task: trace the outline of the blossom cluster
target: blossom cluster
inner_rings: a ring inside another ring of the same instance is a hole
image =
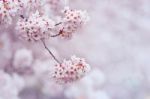
[[[68,38],[72,37],[72,34],[76,32],[86,24],[86,23],[89,19],[89,17],[86,11],[69,9],[71,8],[67,7],[64,7],[62,3],[63,1],[61,0],[0,0],[0,22],[4,22],[7,24],[12,22],[12,20],[13,16],[17,16],[14,23],[17,22],[15,25],[16,25],[16,29],[19,37],[24,40],[31,42],[34,42],[41,41],[45,48],[57,63],[57,64],[53,72],[55,72],[51,75],[52,77],[57,82],[62,83],[66,83],[76,81],[80,79],[88,72],[90,68],[89,64],[86,63],[84,59],[76,57],[77,56],[72,56],[70,60],[65,60],[61,63],[50,50],[47,45],[45,41],[51,37],[55,37]],[[26,50],[20,50],[15,53],[13,65],[15,67],[11,67],[15,70],[20,70],[25,69],[31,65],[33,60],[32,54],[30,51]],[[43,10],[43,5],[45,5],[45,3],[49,3],[49,6],[56,11],[56,10],[60,10],[61,14],[60,13],[58,17],[51,17],[50,19],[50,15],[45,12],[43,12],[47,10]],[[58,9],[62,7],[63,11],[60,9]],[[24,13],[19,13],[21,11]],[[67,2],[65,1],[64,1],[65,4]]]
[[[89,20],[89,17],[86,11],[71,9],[69,7],[65,7],[62,13],[62,15],[60,19],[61,20],[61,24],[60,25],[59,24],[57,28],[59,32],[60,33],[62,38],[71,38],[73,33],[77,32],[77,31],[83,27]]]
[[[25,40],[32,41],[37,41],[41,39],[46,39],[52,36],[50,35],[52,34],[56,34],[56,36],[59,36],[63,38],[70,38],[72,35],[74,33],[79,29],[87,22],[89,18],[87,13],[86,11],[76,10],[70,10],[69,8],[65,8],[65,10],[63,12],[59,22],[56,22],[51,19],[47,16],[42,14],[37,11],[37,12],[30,15],[29,18],[25,18],[22,16],[20,16],[24,18],[19,19],[17,25],[17,29],[19,33],[20,37],[24,38]],[[58,34],[60,35],[57,35]]]
[[[52,74],[51,75],[54,80],[58,83],[62,84],[64,83],[68,83],[76,81],[80,79],[86,74],[89,72],[90,68],[89,64],[87,64],[83,58],[79,58],[75,56],[72,56],[70,60],[64,60],[61,64],[57,64],[55,67],[55,69],[54,69]]]
[[[54,29],[55,22],[46,16],[45,15],[41,15],[38,11],[35,13],[34,13],[30,16],[28,17],[30,18],[24,18],[24,17],[18,21],[17,25],[17,29],[19,32],[20,37],[28,41],[37,41],[42,39],[46,39],[46,38],[50,37],[50,35],[52,31],[53,27]]]
[[[23,1],[25,0],[0,0],[0,23],[9,23],[9,25],[12,21],[12,17],[16,15],[17,13],[23,9],[26,3],[26,2]]]

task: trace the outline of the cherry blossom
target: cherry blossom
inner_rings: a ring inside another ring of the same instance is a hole
[[[86,11],[78,10],[73,10],[68,8],[70,7],[65,7],[65,8],[62,14],[62,18],[59,20],[62,20],[62,23],[59,25],[58,26],[59,33],[62,35],[60,36],[64,38],[68,38],[72,37],[72,34],[76,32],[78,32],[76,31],[83,27],[83,25],[85,25],[89,19],[89,17]]]
[[[13,15],[14,16],[25,7],[26,3],[24,0],[0,0],[0,23],[4,23],[11,24],[12,20]]]
[[[55,22],[47,17],[48,16],[43,15],[39,15],[41,14],[37,11],[37,12],[28,17],[27,19],[23,17],[23,19],[20,19],[17,24],[17,29],[19,33],[20,37],[28,41],[37,41],[42,39],[46,39],[49,38],[49,37],[51,34],[53,27],[54,29]]]
[[[85,76],[85,74],[89,72],[90,68],[89,64],[87,64],[83,58],[79,58],[75,56],[72,56],[70,60],[64,60],[61,64],[57,64],[55,67],[55,68],[51,76],[52,76],[53,79],[58,83],[63,83],[61,84],[66,83],[73,82],[78,80]]]

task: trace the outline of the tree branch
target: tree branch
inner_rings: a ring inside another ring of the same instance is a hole
[[[60,23],[56,23],[55,26],[62,24],[62,22],[58,22]]]
[[[60,33],[53,35],[49,36],[52,37],[56,37],[62,34],[61,31]]]
[[[60,64],[61,63],[54,55],[49,49],[45,43],[46,42],[42,39],[41,38],[42,44],[43,44],[45,48],[53,58],[56,62]]]

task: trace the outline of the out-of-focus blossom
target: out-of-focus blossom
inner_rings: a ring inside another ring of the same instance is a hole
[[[99,90],[97,91],[93,91],[89,94],[89,98],[84,98],[87,99],[110,99],[109,95],[104,91]]]
[[[66,5],[67,1],[68,0],[47,0],[49,5],[50,5],[51,10],[56,13],[57,13],[61,11],[61,8],[62,10],[65,5]]]
[[[64,60],[63,63],[59,64],[57,64],[51,76],[52,76],[53,79],[58,83],[67,83],[76,81],[80,79],[86,74],[89,72],[90,68],[89,64],[86,63],[84,59],[76,57],[77,56],[72,56],[70,60],[66,61],[68,60]]]
[[[63,89],[64,87],[55,83],[55,82],[50,81],[50,79],[48,80],[49,79],[45,79],[41,81],[44,81],[42,82],[43,86],[42,88],[42,92],[52,97],[55,97],[59,95],[57,94],[61,94],[64,90]],[[55,91],[53,90],[50,89],[55,89]]]
[[[95,90],[91,89],[91,90],[82,89],[82,86],[75,86],[71,87],[68,91],[66,88],[65,92],[66,90],[65,95],[67,98],[68,99],[110,99],[109,95],[104,91],[99,90]]]
[[[0,0],[0,23],[6,23],[10,24],[12,21],[12,17],[16,15],[17,13],[18,15],[18,12],[22,10],[24,7],[26,3],[25,0]]]
[[[13,51],[9,49],[13,48],[12,47],[12,43],[11,38],[5,31],[4,33],[0,33],[0,68],[4,68],[5,66],[5,65],[9,64],[10,61],[13,54]]]
[[[48,75],[52,66],[55,64],[55,61],[47,59],[48,60],[35,60],[33,65],[33,69],[36,76],[40,77]]]
[[[31,81],[36,84],[33,85],[37,84],[37,79],[39,82],[41,87],[41,91],[45,94],[49,95],[50,96],[56,96],[62,92],[63,90],[63,86],[57,85],[59,84],[55,84],[55,82],[51,81],[50,76],[49,78],[49,73],[51,69],[52,69],[55,64],[55,61],[54,60],[44,59],[46,60],[42,60],[36,59],[38,60],[34,61],[33,67],[34,73],[33,79],[32,77],[31,79],[36,81]],[[55,89],[55,91],[54,91],[50,89]],[[29,79],[28,80],[29,82]]]
[[[27,49],[21,49],[17,50],[14,56],[13,65],[15,68],[22,68],[27,67],[31,65],[33,60],[33,56],[31,51]]]
[[[85,79],[89,79],[87,80],[91,81],[91,86],[96,87],[94,88],[99,88],[100,87],[105,83],[106,79],[106,78],[103,72],[99,69],[95,69],[89,73],[88,76],[85,77]],[[96,81],[96,82],[95,83],[95,81]]]
[[[69,38],[71,37],[73,33],[77,32],[78,29],[79,31],[80,27],[81,29],[83,25],[86,24],[89,19],[89,17],[86,11],[78,10],[73,10],[68,8],[70,7],[66,7],[63,12],[63,16],[61,20],[62,20],[62,23],[58,26],[59,30],[60,34],[61,32],[61,37],[65,38]]]
[[[53,28],[54,28],[55,22],[50,19],[47,16],[41,15],[40,14],[37,10],[37,12],[33,14],[27,19],[24,18],[19,20],[17,24],[17,29],[19,32],[20,37],[28,41],[37,41],[42,39],[46,39],[49,38],[49,37],[51,33]]]
[[[72,85],[67,89],[65,91],[65,96],[69,99],[93,99],[93,98],[96,99],[109,99],[109,96],[104,92],[106,91],[101,91],[100,87],[101,89],[101,87],[105,82],[105,77],[103,73],[104,72],[99,71],[101,70],[96,69],[92,69],[92,71],[88,73],[88,75],[78,82]]]
[[[19,96],[18,95],[20,91],[21,91],[24,86],[24,80],[19,76],[15,74],[12,76],[11,76],[3,71],[1,69],[0,72],[0,76],[1,74],[0,79],[0,99],[11,99],[9,98],[14,99],[19,99]]]

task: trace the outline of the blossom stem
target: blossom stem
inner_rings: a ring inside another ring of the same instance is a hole
[[[62,24],[62,22],[58,22],[60,23],[55,24],[55,26]]]
[[[45,48],[53,58],[56,62],[60,64],[61,63],[54,55],[47,46],[44,40],[42,38],[41,40]]]
[[[62,29],[58,34],[52,35],[50,36],[52,37],[56,37],[62,34]],[[63,23],[61,22],[58,23],[54,25],[57,26]]]
[[[60,33],[53,35],[50,36],[52,37],[56,37],[62,34],[61,31]]]

